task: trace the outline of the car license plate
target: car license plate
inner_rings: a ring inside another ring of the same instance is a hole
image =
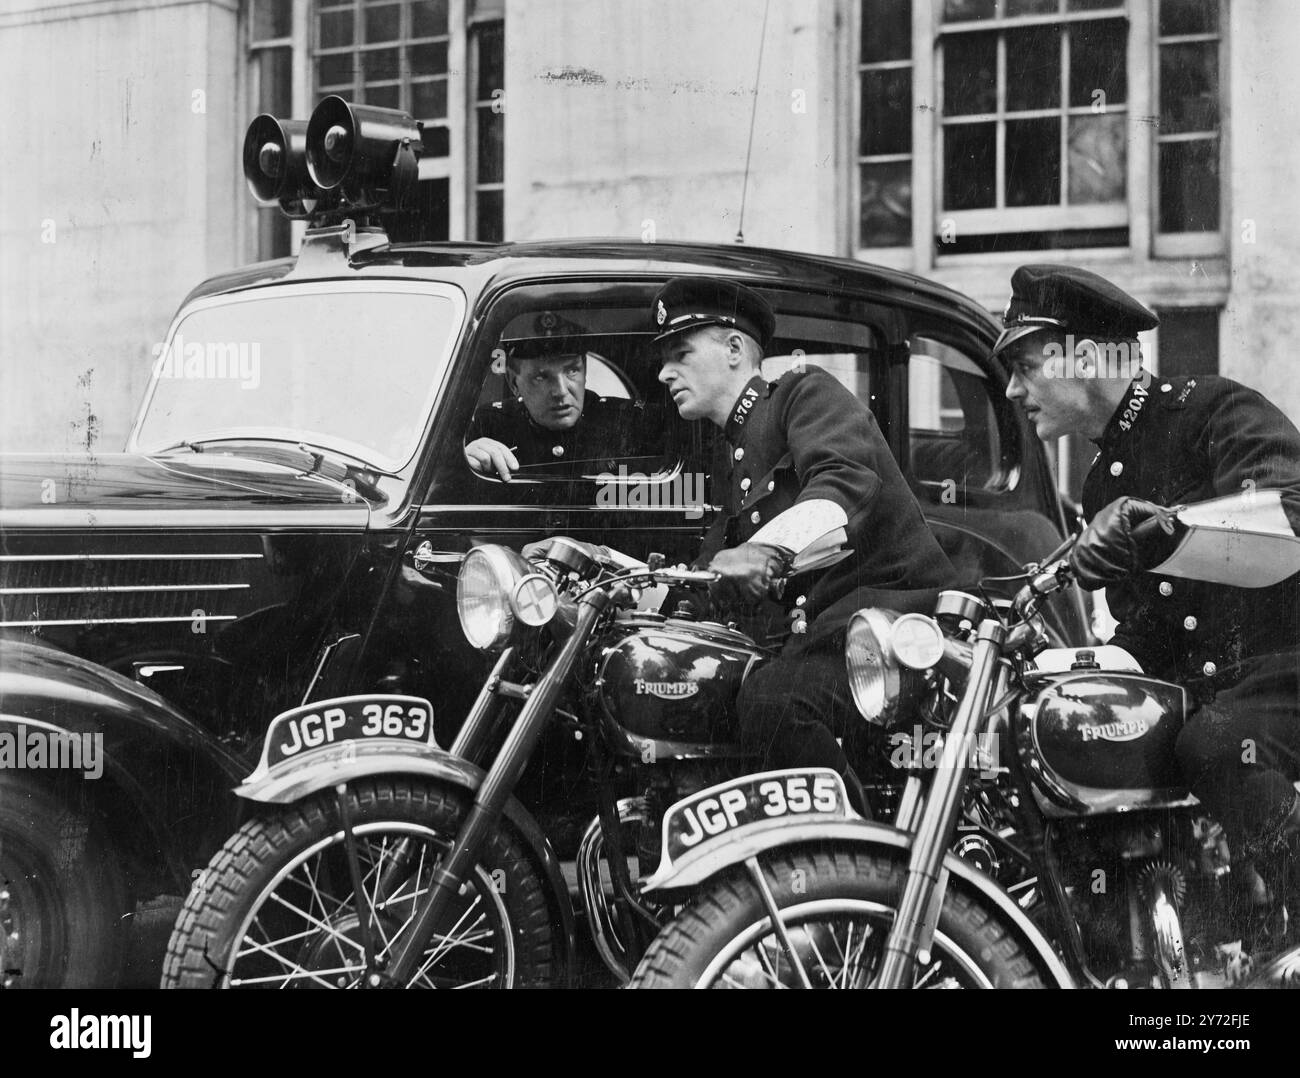
[[[849,816],[843,779],[831,769],[813,768],[777,771],[747,776],[715,786],[677,802],[666,811],[664,822],[664,853],[670,862],[704,844],[755,822],[786,817],[809,815]]]
[[[364,695],[316,702],[281,714],[272,721],[264,741],[263,766],[270,767],[316,750],[350,741],[390,740],[434,746],[432,705],[422,698],[394,695]]]

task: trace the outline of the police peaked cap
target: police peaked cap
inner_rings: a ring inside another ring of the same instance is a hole
[[[524,331],[515,336],[502,338],[500,343],[510,359],[543,359],[570,355],[585,354],[588,350],[588,332],[587,328],[552,311],[545,311],[536,315]]]
[[[1141,331],[1152,329],[1158,324],[1157,316],[1132,297],[1099,275],[1076,266],[1049,264],[1031,264],[1019,267],[1012,276],[1012,296],[1003,314],[1003,331],[992,349],[995,356],[1014,341],[1035,332],[1051,327],[1080,336],[1111,340],[1133,339]]]
[[[700,277],[682,277],[671,280],[659,291],[652,304],[652,321],[657,332],[656,343],[676,334],[703,326],[714,325],[737,329],[753,338],[766,353],[775,331],[776,319],[771,307],[762,297],[749,288],[728,279]]]

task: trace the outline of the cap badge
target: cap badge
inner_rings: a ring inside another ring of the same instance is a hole
[[[665,322],[667,318],[667,312],[664,304],[662,300],[657,301],[656,314],[656,319],[657,325],[662,326]]]

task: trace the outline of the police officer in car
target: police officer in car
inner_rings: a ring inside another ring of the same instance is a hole
[[[760,755],[763,767],[828,766],[845,776],[852,799],[862,808],[861,790],[837,739],[865,733],[850,696],[844,658],[844,630],[853,611],[877,604],[898,609],[929,609],[939,589],[953,584],[954,571],[931,532],[868,407],[831,374],[813,365],[768,382],[760,365],[775,332],[775,313],[756,292],[730,280],[692,277],[670,280],[653,300],[652,313],[661,365],[659,377],[684,419],[709,421],[721,430],[710,501],[723,507],[705,538],[697,563],[721,574],[714,596],[759,641],[784,642],[779,657],[757,668],[746,680],[739,700],[741,744]],[[843,551],[832,564],[814,556],[836,529],[843,529]]]
[[[581,328],[546,311],[537,317],[534,335],[501,342],[505,355],[504,379],[509,395],[505,401],[486,404],[476,410],[465,438],[465,458],[473,470],[508,481],[522,469],[561,471],[566,464],[587,473],[613,470],[618,458],[659,450],[662,434],[649,434],[642,410],[629,400],[604,398],[586,389],[588,356]]]
[[[1090,523],[1070,555],[1077,579],[1087,590],[1103,589],[1118,626],[1114,640],[1137,658],[1147,673],[1188,686],[1200,706],[1177,739],[1177,756],[1191,789],[1225,827],[1233,857],[1240,923],[1257,941],[1277,935],[1281,905],[1289,900],[1292,922],[1300,921],[1300,800],[1292,784],[1300,775],[1300,573],[1265,588],[1242,588],[1147,572],[1171,554],[1179,535],[1166,508],[1254,490],[1279,490],[1287,524],[1300,533],[1300,432],[1261,393],[1217,376],[1159,377],[1142,367],[1137,333],[1157,326],[1157,317],[1138,302],[1095,273],[1065,265],[1026,265],[1015,271],[1002,334],[994,348],[1011,375],[1006,395],[1023,407],[1043,441],[1079,433],[1099,447],[1083,488],[1083,509]],[[1149,539],[1136,526],[1154,517],[1162,524]],[[1256,871],[1239,871],[1240,858],[1252,861]]]

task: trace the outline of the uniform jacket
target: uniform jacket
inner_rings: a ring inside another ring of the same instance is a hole
[[[662,450],[662,425],[644,416],[642,407],[626,400],[600,397],[586,390],[582,415],[572,428],[562,431],[548,430],[533,422],[524,406],[516,399],[484,405],[477,409],[465,437],[466,444],[480,437],[490,437],[512,448],[521,467],[561,466],[570,462],[587,461],[591,470],[596,472],[616,470],[619,459],[645,454],[658,455]]]
[[[789,372],[773,384],[756,375],[744,389],[724,430],[712,476],[713,498],[722,509],[705,538],[697,564],[706,565],[718,551],[746,542],[768,521],[804,501],[827,498],[846,511],[849,557],[830,567],[789,578],[780,603],[763,603],[761,611],[741,619],[748,631],[768,642],[791,631],[811,644],[842,627],[857,608],[868,605],[928,610],[940,588],[954,585],[954,570],[930,530],[869,409],[828,371],[813,369]]]
[[[1300,432],[1280,411],[1256,391],[1223,377],[1159,378],[1144,372],[1130,387],[1099,442],[1099,452],[1084,482],[1083,509],[1089,519],[1114,499],[1128,494],[1170,507],[1239,493],[1250,488],[1282,490],[1282,504],[1293,530],[1300,532]],[[1119,624],[1113,642],[1131,651],[1147,672],[1176,681],[1218,675],[1217,684],[1232,684],[1232,667],[1250,657],[1300,648],[1300,573],[1265,589],[1239,588],[1144,572],[1106,591],[1108,605]]]

